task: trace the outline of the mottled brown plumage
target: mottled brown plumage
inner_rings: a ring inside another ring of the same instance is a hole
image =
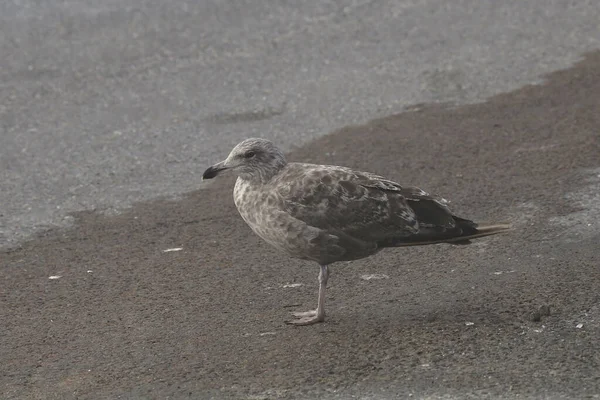
[[[203,179],[209,179],[226,169],[234,170],[238,176],[234,190],[234,201],[241,216],[254,232],[270,244],[293,257],[317,262],[321,266],[319,298],[317,310],[306,313],[295,313],[300,319],[289,322],[299,326],[324,321],[324,296],[328,275],[328,265],[337,261],[357,260],[372,255],[386,247],[443,243],[467,244],[473,238],[504,232],[510,228],[506,225],[479,227],[474,222],[454,216],[448,208],[446,200],[430,195],[417,187],[404,187],[381,176],[344,167],[287,162],[282,152],[269,141],[255,138],[245,140],[236,146],[225,160],[207,169],[203,175]]]

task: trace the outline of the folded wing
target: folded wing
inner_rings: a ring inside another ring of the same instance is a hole
[[[441,234],[456,230],[457,224],[455,218],[446,206],[444,199],[436,198],[417,188],[405,187],[374,174],[355,171],[343,167],[302,164],[291,164],[282,179],[288,183],[276,185],[284,201],[286,212],[312,226],[334,233],[338,232],[363,241],[378,243],[381,248],[402,241],[410,241],[423,235]]]

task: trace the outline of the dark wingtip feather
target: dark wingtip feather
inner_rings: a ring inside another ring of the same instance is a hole
[[[420,237],[416,235],[410,238],[405,238],[392,242],[385,242],[379,243],[380,247],[393,247],[416,246],[445,243],[456,245],[465,245],[470,244],[472,239],[508,232],[512,230],[511,224],[478,225],[469,220],[455,217],[461,230],[457,232],[452,236],[452,232],[444,234],[433,234],[429,236],[424,236]]]
[[[469,227],[464,229],[462,234],[455,238],[446,241],[455,244],[468,244],[460,242],[470,241],[472,239],[508,232],[512,230],[512,226],[509,224],[480,225],[479,225],[475,224],[476,228]],[[462,220],[464,221],[473,222],[466,220]]]

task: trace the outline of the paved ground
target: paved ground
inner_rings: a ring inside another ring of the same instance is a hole
[[[426,106],[333,133],[291,153],[292,159],[344,164],[380,173],[408,184],[416,184],[449,198],[460,215],[488,221],[511,221],[517,229],[509,235],[484,239],[470,246],[451,247],[444,245],[384,252],[368,260],[334,266],[330,284],[327,323],[300,329],[282,324],[291,309],[311,307],[315,301],[317,266],[287,259],[254,237],[235,212],[231,197],[231,179],[223,179],[175,200],[142,202],[120,215],[110,216],[89,211],[77,213],[73,229],[48,231],[14,249],[0,253],[0,360],[0,387],[2,399],[136,398],[295,399],[481,398],[598,398],[600,391],[600,257],[597,249],[600,238],[600,53],[595,52],[571,69],[549,75],[547,83],[497,96],[482,104],[457,107]],[[362,274],[386,274],[388,279],[362,281]],[[534,315],[547,305],[551,315]],[[163,252],[176,246],[183,251]]]
[[[600,328],[600,274],[599,270],[600,210],[600,54],[593,53],[573,69],[553,74],[546,85],[524,88],[477,105],[468,104],[536,82],[545,73],[571,66],[584,52],[600,48],[600,8],[596,2],[446,1],[437,0],[312,2],[212,2],[143,0],[71,1],[8,0],[0,2],[0,390],[1,399],[136,398],[361,399],[414,398],[591,398],[600,394],[600,357],[596,351]],[[483,220],[511,220],[518,228],[512,235],[485,239],[469,247],[444,246],[388,251],[368,260],[333,267],[326,324],[298,329],[283,324],[289,310],[314,306],[317,267],[286,259],[253,236],[232,208],[230,179],[204,185],[198,179],[205,166],[222,157],[237,140],[254,134],[276,139],[295,159],[344,164],[373,171],[445,195],[463,215]],[[333,129],[385,117],[323,137]],[[386,274],[388,279],[363,281],[364,274]],[[455,108],[415,104],[452,102]],[[551,315],[535,315],[547,305]],[[180,252],[162,252],[180,246]]]
[[[0,10],[0,246],[14,244],[32,232],[54,225],[69,225],[69,212],[96,209],[111,213],[138,201],[195,190],[199,185],[198,167],[213,161],[243,137],[258,135],[274,138],[288,149],[344,126],[400,112],[410,104],[451,101],[462,104],[481,100],[538,80],[541,75],[572,65],[585,52],[600,48],[600,7],[597,0],[496,1],[466,0],[289,1],[101,0],[2,0]]]

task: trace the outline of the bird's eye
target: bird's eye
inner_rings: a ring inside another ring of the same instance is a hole
[[[252,158],[257,154],[253,151],[249,151],[244,154],[245,159],[246,158]]]

